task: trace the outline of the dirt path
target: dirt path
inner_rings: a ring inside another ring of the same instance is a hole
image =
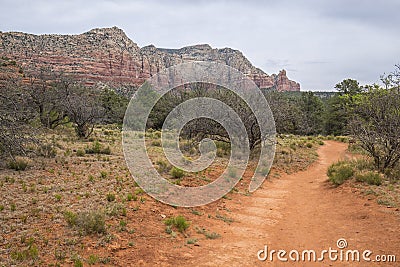
[[[223,233],[221,239],[213,240],[204,243],[185,254],[188,263],[193,266],[378,266],[400,266],[400,218],[396,215],[390,213],[390,209],[380,206],[364,197],[344,191],[339,188],[332,188],[327,181],[326,171],[329,165],[345,156],[346,144],[329,141],[319,149],[319,160],[306,171],[284,176],[268,181],[251,196],[232,200],[231,215],[235,222],[223,229],[218,229]],[[372,251],[371,260],[378,254],[396,254],[398,262],[394,264],[370,262],[351,263],[336,261],[330,261],[326,254],[323,262],[314,263],[306,262],[296,263],[290,260],[286,264],[278,261],[275,254],[273,262],[269,260],[261,261],[257,259],[257,252],[267,245],[269,250],[276,250],[283,249],[288,252],[294,249],[300,251],[307,249],[316,251],[319,258],[321,250],[332,248],[338,250],[336,242],[340,238],[345,238],[349,246],[343,251],[359,249],[361,252],[367,249]]]

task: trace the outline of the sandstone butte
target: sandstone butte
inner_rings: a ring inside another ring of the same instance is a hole
[[[120,29],[116,27],[111,28],[97,28],[81,34],[73,35],[67,35],[49,34],[39,35],[17,32],[0,32],[0,56],[4,59],[13,60],[25,70],[49,69],[74,75],[77,79],[83,79],[88,85],[101,83],[116,86],[138,87],[148,78],[164,68],[184,62],[209,60],[226,64],[241,71],[255,82],[261,88],[271,88],[281,91],[300,91],[300,84],[287,78],[285,69],[276,74],[269,75],[254,66],[240,51],[229,48],[216,49],[206,44],[202,44],[175,49],[158,48],[153,45],[146,46],[141,48],[135,43]]]

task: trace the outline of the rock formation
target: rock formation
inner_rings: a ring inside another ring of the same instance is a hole
[[[47,68],[57,71],[74,74],[77,78],[83,79],[90,85],[98,82],[114,84],[122,84],[136,87],[142,84],[145,79],[153,75],[162,69],[182,62],[211,60],[223,63],[239,70],[249,77],[261,88],[273,88],[280,91],[300,91],[300,85],[288,79],[284,70],[280,71],[278,75],[268,75],[261,70],[253,66],[250,62],[240,51],[229,48],[215,49],[206,44],[190,46],[177,49],[171,49],[157,48],[152,45],[141,48],[126,36],[122,30],[116,27],[95,29],[82,34],[74,35],[62,35],[52,34],[38,35],[16,32],[0,33],[0,56],[14,60],[25,69],[34,69]]]

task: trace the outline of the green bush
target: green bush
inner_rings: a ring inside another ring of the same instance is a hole
[[[398,164],[398,166],[392,169],[390,169],[386,170],[385,175],[392,181],[400,180],[400,167]]]
[[[365,182],[369,184],[370,185],[381,185],[382,183],[381,177],[379,173],[371,171],[367,171],[369,172],[359,173],[355,176],[357,182]]]
[[[127,199],[126,197],[127,201],[131,201],[135,198],[134,197],[132,193],[128,193],[127,195]]]
[[[161,141],[157,140],[153,140],[155,141],[152,141],[151,145],[153,146],[160,147],[161,145]]]
[[[110,202],[115,201],[116,197],[115,198],[115,194],[111,193],[108,193],[107,196],[107,201]]]
[[[99,233],[104,233],[106,232],[105,223],[105,218],[104,214],[98,211],[90,211],[92,212],[88,212],[78,213],[77,220],[77,226],[81,229],[86,233],[88,234]]]
[[[80,149],[79,148],[76,152],[76,154],[78,157],[82,157],[86,155],[84,154],[86,154],[84,150]]]
[[[207,239],[215,239],[220,238],[220,235],[219,234],[214,232],[209,232],[207,231],[203,234],[205,235]]]
[[[163,222],[168,226],[173,226],[177,228],[178,230],[179,231],[183,233],[190,225],[190,222],[187,221],[186,218],[181,215],[177,215],[179,216],[168,218],[170,219],[167,219]]]
[[[127,211],[125,206],[123,204],[119,203],[115,203],[107,207],[106,212],[107,215],[112,217],[117,216],[124,216],[124,218],[127,214]]]
[[[56,201],[59,201],[57,202],[61,201],[62,197],[61,195],[57,194],[55,196]]]
[[[355,166],[359,171],[370,170],[374,170],[374,166],[372,161],[370,160],[365,159],[361,158],[362,159],[357,159],[353,161],[353,162]]]
[[[226,151],[230,151],[231,147],[230,143],[225,142],[221,141],[215,141],[215,144],[217,148],[220,148]]]
[[[99,143],[101,142],[95,141],[92,145],[91,147],[87,147],[85,151],[88,154],[99,154],[101,153],[102,145]]]
[[[100,259],[99,258],[97,255],[90,254],[88,259],[87,262],[89,265],[94,265],[98,263]]]
[[[159,131],[155,131],[153,134],[154,138],[161,138],[161,132]]]
[[[82,267],[84,266],[82,260],[80,258],[76,257],[73,259],[73,261],[74,265],[72,266],[77,267]]]
[[[162,160],[158,160],[156,163],[158,166],[158,170],[160,173],[167,172],[171,169],[171,166],[166,162]]]
[[[227,154],[220,148],[218,148],[216,152],[216,156],[221,158],[222,157],[223,157]]]
[[[66,211],[64,214],[64,218],[70,227],[75,227],[87,234],[102,233],[106,232],[105,222],[105,218],[104,213],[99,211],[95,211],[83,212],[75,213],[71,211]]]
[[[8,163],[8,167],[17,171],[25,171],[28,166],[28,162],[22,159],[15,159],[17,160],[13,160]]]
[[[186,243],[189,244],[196,244],[197,241],[199,241],[195,238],[192,238],[188,239]]]
[[[68,211],[64,212],[64,218],[69,226],[71,226],[71,227],[76,225],[77,218],[77,214],[71,211]]]
[[[291,149],[294,151],[298,150],[297,149],[297,143],[295,142],[292,143],[291,142],[289,146],[290,148]]]
[[[175,167],[173,167],[170,172],[171,175],[175,178],[182,178],[184,175],[184,171],[182,169]]]
[[[103,148],[103,146],[99,141],[95,141],[92,145],[91,147],[87,147],[85,150],[86,153],[89,154],[111,154],[111,150],[109,146],[105,148]]]
[[[100,173],[100,177],[103,179],[107,178],[108,174],[106,171],[101,171]]]
[[[218,233],[212,232],[210,232],[205,229],[203,229],[196,227],[196,232],[199,234],[203,234],[208,239],[216,239],[221,237]]]
[[[38,147],[37,151],[39,155],[48,158],[54,158],[57,154],[56,148],[51,144],[45,144]]]
[[[18,261],[25,261],[29,259],[36,260],[39,256],[39,252],[37,246],[34,244],[30,244],[26,249],[22,250],[15,250],[10,253],[11,259]]]
[[[334,140],[339,142],[348,143],[348,137],[344,136],[336,136],[334,139]]]
[[[343,183],[354,175],[354,170],[353,168],[348,162],[344,161],[339,161],[328,168],[327,174],[329,178],[329,181],[338,186],[339,185],[343,184]]]

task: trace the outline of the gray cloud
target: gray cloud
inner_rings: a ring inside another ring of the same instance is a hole
[[[286,0],[224,1],[187,1],[181,0],[163,1],[159,0],[147,1],[142,0],[138,1],[118,0],[58,1],[40,0],[36,1],[0,0],[2,8],[2,21],[0,31],[21,31],[40,34],[45,33],[77,34],[96,27],[107,27],[116,25],[124,30],[130,38],[141,46],[152,44],[161,47],[178,48],[183,46],[201,43],[208,43],[215,47],[230,47],[241,50],[253,64],[269,73],[276,73],[283,68],[287,69],[289,77],[301,83],[303,90],[332,90],[335,84],[345,78],[356,78],[362,83],[372,83],[378,81],[381,74],[392,70],[395,64],[400,62],[400,35],[398,10],[400,10],[400,2],[395,0],[378,1],[364,0],[337,0],[333,1],[317,0],[293,1]]]

